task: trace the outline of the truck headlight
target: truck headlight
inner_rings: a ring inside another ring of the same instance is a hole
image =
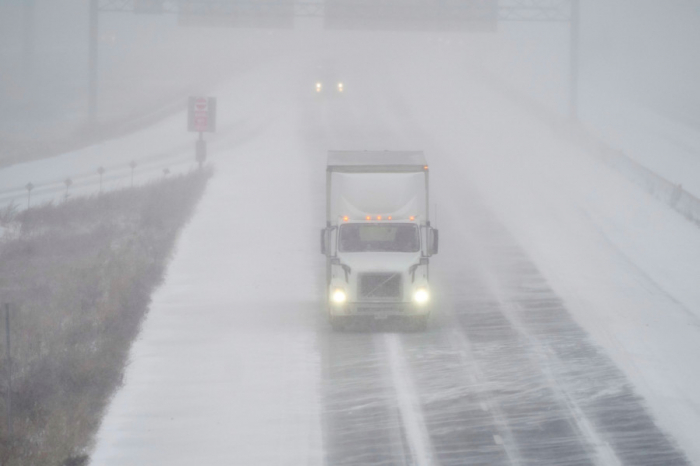
[[[346,302],[347,298],[346,292],[342,289],[338,288],[333,291],[331,295],[331,299],[334,303],[339,304]]]
[[[430,296],[429,291],[425,288],[419,288],[414,292],[413,296],[413,300],[418,304],[424,304],[428,302],[430,298]]]

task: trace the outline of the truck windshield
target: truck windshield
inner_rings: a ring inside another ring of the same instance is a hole
[[[419,252],[420,246],[418,227],[414,224],[371,224],[345,224],[340,226],[339,233],[339,251],[344,252]]]

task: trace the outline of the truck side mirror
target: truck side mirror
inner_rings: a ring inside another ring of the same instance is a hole
[[[327,240],[328,236],[327,234],[328,230],[324,228],[324,229],[321,230],[320,243],[321,249],[321,253],[325,255],[327,254]]]
[[[439,230],[431,228],[429,231],[429,247],[428,249],[429,255],[437,255],[439,248]]]

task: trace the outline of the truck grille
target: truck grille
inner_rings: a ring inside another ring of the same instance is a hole
[[[400,301],[402,297],[402,277],[400,273],[364,273],[359,275],[358,297],[360,301]]]

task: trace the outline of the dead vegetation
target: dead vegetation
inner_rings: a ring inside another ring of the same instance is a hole
[[[177,235],[191,214],[210,176],[209,171],[197,171],[142,187],[44,206],[21,212],[11,209],[3,212],[0,245],[0,302],[10,302],[12,382],[11,400],[13,433],[8,432],[8,360],[6,354],[4,307],[0,324],[2,344],[0,375],[0,462],[3,466],[87,464],[86,453],[110,397],[120,384],[130,345],[148,308],[152,291],[160,284]]]

